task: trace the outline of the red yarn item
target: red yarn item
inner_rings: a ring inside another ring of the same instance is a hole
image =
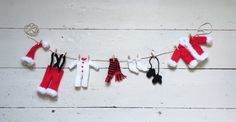
[[[188,37],[183,37],[179,39],[179,44],[172,55],[170,60],[168,61],[168,65],[172,67],[176,67],[178,62],[181,57],[187,65],[188,63],[189,68],[195,68],[199,62],[203,61],[208,58],[208,53],[203,50],[200,45],[203,44],[213,45],[212,44],[212,39],[211,37],[201,36],[193,36]]]
[[[60,79],[61,80],[64,73],[63,69],[62,68],[59,72],[59,69],[55,67],[51,67],[49,65],[46,69],[46,71],[44,75],[43,79],[40,85],[40,87],[45,88],[45,89],[49,88],[57,92],[58,90],[58,89],[60,83]]]
[[[119,62],[117,58],[113,58],[109,59],[109,61],[110,64],[109,65],[108,72],[105,82],[110,83],[111,83],[111,81],[113,77],[114,75],[115,77],[115,81],[120,81],[124,79],[125,77],[126,79],[126,76],[122,74],[120,67],[120,66]]]

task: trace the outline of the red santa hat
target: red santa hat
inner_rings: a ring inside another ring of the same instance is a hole
[[[41,47],[45,49],[46,50],[48,50],[50,47],[49,43],[45,41],[42,41],[38,43],[31,47],[31,48],[26,55],[26,56],[21,57],[21,60],[24,65],[31,67],[35,65],[34,59],[35,55],[37,49]]]

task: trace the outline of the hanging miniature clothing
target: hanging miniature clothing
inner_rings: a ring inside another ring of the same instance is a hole
[[[176,67],[179,59],[182,58],[187,65],[188,63],[188,67],[191,68],[195,68],[197,66],[198,62],[203,61],[206,59],[207,59],[208,55],[206,51],[205,53],[200,46],[200,44],[205,44],[212,45],[212,39],[211,37],[201,36],[195,36],[191,37],[187,37],[181,38],[180,37],[179,44],[172,55],[171,59],[166,63],[171,67]]]
[[[161,86],[162,82],[162,77],[159,73],[160,67],[159,58],[158,60],[157,56],[153,56],[151,57],[150,57],[149,61],[150,67],[147,73],[146,74],[147,78],[149,78],[153,77],[152,81],[153,85],[157,84],[158,82]],[[155,58],[157,60],[158,66],[158,70],[157,75],[155,69],[151,67],[153,66],[152,65],[151,60]]]
[[[120,66],[119,62],[117,58],[110,58],[109,61],[109,65],[107,77],[106,76],[105,82],[110,83],[111,83],[111,79],[112,79],[114,75],[115,77],[115,81],[119,81],[123,80],[126,76],[122,74],[120,67]]]
[[[88,86],[89,80],[89,76],[90,70],[89,72],[90,66],[96,69],[97,70],[100,68],[92,61],[88,59],[90,58],[85,58],[81,57],[78,61],[73,62],[69,67],[69,69],[73,69],[76,65],[77,67],[77,74],[75,80],[75,87],[82,87],[80,86],[87,88]]]
[[[47,66],[46,71],[43,78],[41,83],[37,90],[38,90],[39,93],[43,94],[47,94],[53,97],[57,96],[58,92],[58,88],[61,80],[64,73],[63,67],[65,63],[66,58],[65,55],[61,54],[58,58],[58,56],[57,54],[53,52],[51,55],[51,61],[50,65]],[[53,62],[54,58],[55,57],[57,62],[55,63]]]
[[[148,68],[142,63],[140,58],[138,57],[135,59],[130,59],[130,57],[128,57],[128,62],[127,60],[128,67],[130,71],[131,72],[135,74],[138,74],[140,72],[138,71],[147,72],[148,70]]]
[[[31,48],[27,54],[26,55],[26,56],[21,57],[21,62],[22,60],[23,65],[25,65],[29,67],[31,67],[35,65],[34,59],[36,51],[38,48],[42,47],[46,50],[48,50],[50,47],[49,43],[45,41],[41,42],[40,42],[36,44],[32,47]]]
[[[135,74],[138,74],[139,72],[137,68],[137,65],[135,60],[133,59],[129,59],[129,57],[127,62],[129,70],[129,71]]]
[[[147,66],[142,63],[141,58],[137,57],[136,62],[137,68],[138,70],[143,72],[147,72],[148,70]]]

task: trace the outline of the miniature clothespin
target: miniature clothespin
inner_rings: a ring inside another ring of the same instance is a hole
[[[115,56],[114,53],[112,57],[114,63],[115,60]]]
[[[78,56],[78,60],[80,60],[80,56],[81,58],[80,53]]]
[[[192,36],[193,35],[189,34],[189,38],[192,38]]]
[[[153,52],[153,50],[151,53],[151,57],[154,58],[155,56]]]
[[[130,56],[128,54],[128,59],[130,59]]]
[[[174,50],[177,49],[178,51],[178,45],[174,45]]]

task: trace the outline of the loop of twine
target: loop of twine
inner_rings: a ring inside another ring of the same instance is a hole
[[[24,32],[29,36],[34,37],[38,35],[39,31],[39,29],[37,25],[33,23],[31,23],[29,24],[24,27]]]
[[[160,57],[158,56],[160,56],[168,54],[173,52],[173,50],[169,51],[161,53],[160,53],[154,56]],[[99,59],[94,59],[91,61],[102,62],[109,62],[109,60]],[[28,38],[36,42],[36,43],[40,43],[40,41],[39,41],[34,38],[27,36]],[[76,60],[78,59],[73,57],[67,56],[65,57],[72,60]],[[140,59],[148,59],[153,56],[146,56],[148,57],[143,57]],[[50,52],[53,52],[59,54],[57,51],[53,51],[52,49],[49,49]],[[119,62],[128,62],[128,60],[119,60]]]
[[[203,35],[207,35],[212,33],[213,29],[212,24],[208,22],[206,22],[204,23],[198,27],[197,32],[198,33],[194,36]],[[208,26],[211,28],[209,29],[205,29],[202,27],[206,27],[204,26]],[[208,32],[206,31],[211,30]]]

